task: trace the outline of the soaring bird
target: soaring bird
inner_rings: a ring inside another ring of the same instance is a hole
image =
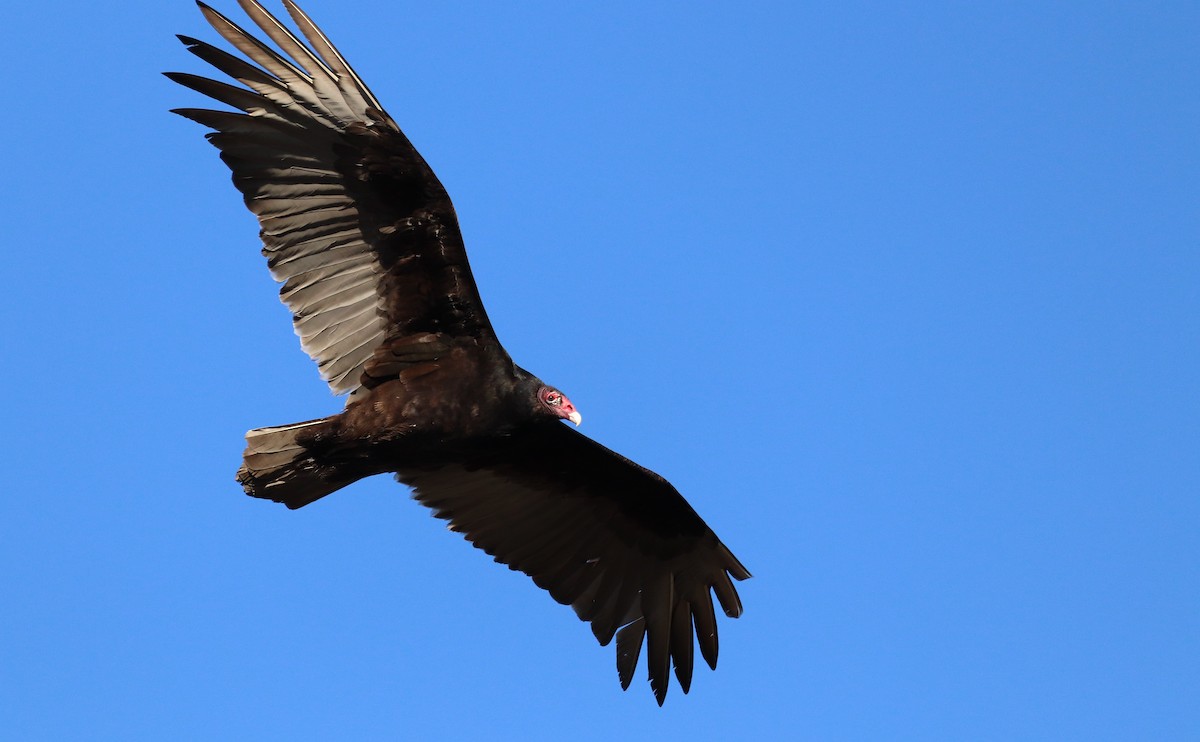
[[[237,111],[184,108],[173,111],[214,130],[208,134],[261,227],[262,249],[301,342],[334,393],[347,395],[344,411],[326,418],[251,430],[237,478],[247,494],[298,509],[366,476],[393,472],[433,514],[497,561],[525,574],[587,622],[602,646],[616,638],[617,671],[622,688],[629,686],[645,642],[649,683],[660,706],[667,695],[671,666],[684,693],[691,688],[694,645],[715,670],[718,645],[713,593],[729,618],[743,612],[733,582],[751,575],[668,481],[561,423],[579,424],[582,417],[565,394],[515,364],[495,336],[472,277],[453,204],[432,170],[324,33],[290,0],[282,1],[307,44],[254,0],[238,2],[278,51],[201,2],[204,17],[245,59],[193,38],[180,36],[188,50],[241,85],[181,73],[167,73],[168,77]]]

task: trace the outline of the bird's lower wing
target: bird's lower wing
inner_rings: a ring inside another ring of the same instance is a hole
[[[571,605],[582,620],[588,621],[602,646],[616,637],[617,667],[622,686],[627,689],[645,641],[650,683],[660,705],[666,695],[671,665],[685,694],[690,686],[695,640],[708,664],[715,669],[718,651],[717,629],[711,592],[716,595],[726,615],[736,618],[743,609],[731,579],[745,580],[750,574],[667,481],[558,422],[533,426],[465,453],[461,461],[424,470],[402,469],[397,479],[415,488],[414,496],[472,543],[512,569],[524,572],[562,604]]]

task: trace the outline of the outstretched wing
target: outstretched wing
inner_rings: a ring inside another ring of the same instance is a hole
[[[743,580],[751,576],[677,491],[663,478],[559,423],[535,424],[465,455],[461,461],[424,470],[402,469],[397,479],[415,488],[415,497],[475,545],[512,569],[524,572],[561,603],[571,605],[582,620],[588,621],[602,646],[616,636],[617,668],[623,689],[629,686],[645,638],[650,683],[660,706],[666,695],[671,664],[685,694],[690,687],[696,638],[705,661],[715,669],[719,647],[711,590],[728,616],[737,617],[743,609],[731,579]]]
[[[328,39],[291,0],[283,1],[311,49],[254,0],[238,0],[245,11],[285,57],[201,2],[197,4],[215,29],[254,64],[195,39],[180,36],[191,52],[245,86],[240,87],[184,73],[167,73],[169,78],[242,112],[179,108],[175,112],[216,130],[206,137],[219,148],[247,205],[260,221],[263,251],[273,276],[282,283],[281,298],[291,311],[301,343],[335,393],[353,392],[364,383],[363,373],[372,371],[372,357],[390,341],[433,334],[448,340],[490,343],[502,354],[477,293],[451,201],[433,172]],[[378,372],[368,379],[369,386],[381,380]]]

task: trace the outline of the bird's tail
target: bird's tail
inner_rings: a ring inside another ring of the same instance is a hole
[[[352,474],[340,468],[317,462],[311,445],[312,439],[322,432],[316,427],[330,422],[330,417],[300,423],[250,430],[246,435],[247,445],[237,478],[248,495],[280,502],[292,510],[309,504],[361,478],[365,473]]]

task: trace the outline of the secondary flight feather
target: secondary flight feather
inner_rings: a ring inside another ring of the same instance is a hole
[[[234,111],[185,108],[173,111],[214,130],[206,135],[233,173],[233,182],[260,223],[263,252],[305,349],[334,393],[348,394],[345,410],[328,418],[250,430],[238,479],[248,494],[299,508],[366,476],[391,472],[455,531],[499,561],[528,575],[557,601],[571,606],[604,646],[616,638],[618,677],[627,689],[645,643],[650,684],[660,706],[665,698],[672,666],[685,694],[691,685],[694,645],[714,670],[719,652],[713,594],[728,617],[743,611],[733,583],[750,575],[668,481],[562,424],[582,416],[564,394],[515,364],[496,338],[475,286],[451,200],[431,169],[327,37],[291,0],[283,2],[305,41],[253,0],[238,2],[275,49],[201,2],[204,17],[244,59],[191,37],[179,36],[191,52],[241,85],[170,72],[169,78],[230,107]]]

